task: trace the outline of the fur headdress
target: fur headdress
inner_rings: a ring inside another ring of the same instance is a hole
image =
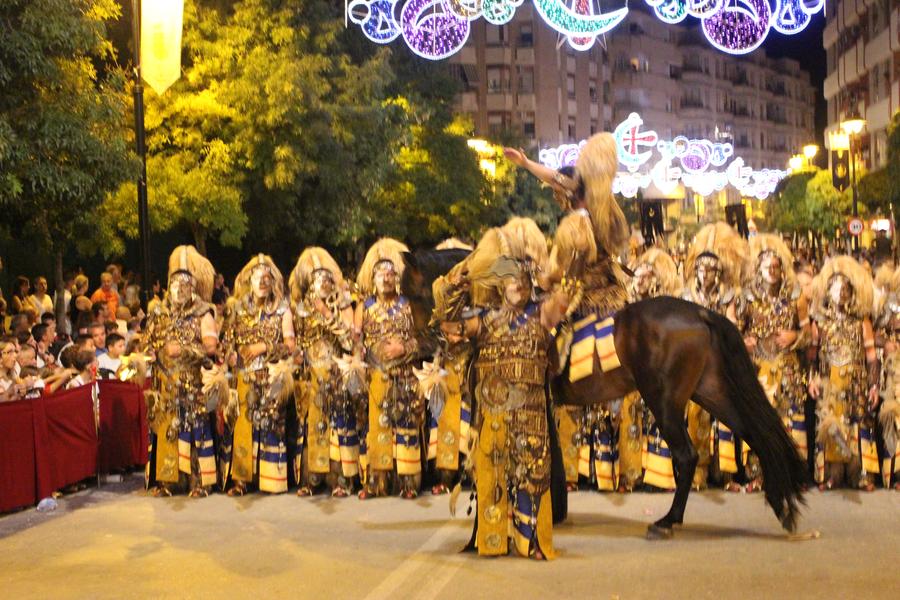
[[[615,139],[609,132],[601,132],[590,137],[582,148],[576,163],[576,172],[585,185],[585,200],[598,246],[611,256],[618,256],[627,243],[629,236],[629,228],[623,212],[617,203],[612,191],[612,184],[618,168],[618,158]]]
[[[211,301],[214,286],[215,272],[214,267],[207,258],[203,256],[191,245],[183,245],[175,248],[169,257],[168,268],[168,275],[169,279],[178,272],[185,272],[191,275],[194,281],[194,290],[198,297],[207,302]]]
[[[551,276],[555,282],[567,274],[577,277],[581,277],[581,272],[571,272],[573,263],[577,261],[584,266],[594,263],[598,256],[597,244],[592,226],[591,219],[580,212],[576,211],[568,214],[561,220],[554,235],[554,243],[550,254]]]
[[[749,245],[751,261],[754,268],[754,277],[759,268],[762,258],[767,254],[774,254],[780,261],[782,269],[784,283],[790,290],[796,285],[797,281],[793,266],[793,256],[786,244],[780,236],[772,234],[759,234],[750,239]]]
[[[703,227],[696,235],[685,262],[685,281],[692,281],[695,276],[697,259],[704,254],[711,254],[718,259],[721,272],[721,281],[728,287],[739,287],[747,269],[747,261],[749,250],[747,242],[732,228],[724,222],[717,222]]]
[[[870,316],[874,306],[874,288],[872,278],[863,266],[850,256],[836,256],[827,260],[821,271],[813,280],[812,289],[813,306],[816,313],[822,314],[830,301],[829,294],[829,287],[832,277],[836,275],[843,275],[848,279],[853,289],[853,297],[850,312],[855,316],[861,318]]]
[[[289,278],[291,297],[294,302],[300,302],[306,294],[313,280],[313,274],[319,270],[326,270],[330,272],[333,278],[336,289],[342,289],[344,285],[343,275],[338,264],[326,250],[320,247],[309,247],[302,252]]]
[[[357,278],[357,286],[363,296],[368,296],[374,293],[374,284],[375,266],[382,261],[388,261],[393,264],[397,274],[397,281],[399,286],[405,266],[403,254],[409,251],[408,247],[401,242],[391,238],[382,238],[373,244],[369,249],[359,270]]]
[[[651,248],[642,254],[638,262],[638,266],[645,264],[649,265],[653,270],[656,275],[657,279],[659,294],[663,295],[676,297],[680,296],[683,287],[683,283],[678,272],[677,266],[671,256],[666,252],[658,248]]]
[[[272,287],[272,294],[276,302],[280,303],[285,298],[285,290],[284,279],[280,271],[270,256],[260,253],[248,262],[239,273],[235,280],[233,294],[235,298],[242,299],[252,292],[251,277],[254,270],[259,267],[267,268],[270,272],[273,280]]]
[[[435,248],[437,250],[447,250],[454,249],[469,250],[469,251],[473,250],[473,246],[458,239],[458,238],[453,237],[445,240],[439,243]]]
[[[895,270],[892,264],[888,263],[883,263],[875,272],[873,284],[874,283],[875,287],[887,291],[900,291],[900,270]]]

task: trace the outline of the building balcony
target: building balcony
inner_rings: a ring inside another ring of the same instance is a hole
[[[690,98],[682,97],[680,105],[682,109],[704,109],[705,107],[702,100],[694,98]]]

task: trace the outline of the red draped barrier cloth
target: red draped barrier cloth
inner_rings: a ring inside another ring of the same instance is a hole
[[[52,489],[58,489],[87,478],[97,473],[98,441],[95,422],[92,392],[93,385],[84,385],[79,387],[45,396],[37,402],[42,402],[46,413],[47,435],[47,452],[51,467]]]
[[[43,419],[43,411],[36,415],[35,404],[31,399],[0,404],[0,512],[4,512],[36,503],[41,496],[39,489],[38,463],[35,438],[35,421],[40,420],[38,427],[45,429],[46,425]],[[43,464],[44,478],[47,474],[47,465]]]
[[[99,381],[99,434],[100,446],[98,464],[100,473],[145,464],[148,459],[148,434],[145,403],[142,389],[135,384],[116,380]]]

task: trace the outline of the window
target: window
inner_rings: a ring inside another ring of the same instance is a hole
[[[568,117],[568,137],[570,140],[574,140],[576,136],[576,123],[574,117]]]
[[[534,92],[534,67],[530,66],[523,67],[517,67],[518,75],[518,93],[529,94]]]
[[[673,112],[673,103],[671,98],[666,98],[666,103],[665,110],[668,114],[669,113]]]
[[[575,98],[575,79],[574,75],[568,74],[566,83],[567,87],[567,92],[570,98]]]
[[[486,43],[490,46],[498,46],[505,45],[507,41],[507,25],[496,26],[490,25],[486,29]]]
[[[589,83],[589,94],[591,101],[597,101],[598,98],[596,82],[592,80]]]
[[[629,62],[630,69],[634,72],[649,72],[649,62],[646,58],[642,57],[632,57]]]
[[[590,123],[590,135],[594,135],[597,131],[597,121],[593,120]]]
[[[488,126],[489,132],[493,135],[498,135],[508,128],[509,122],[509,114],[504,112],[493,112],[488,114]]]
[[[534,112],[522,112],[523,133],[525,137],[533,139],[535,136],[535,116]]]
[[[611,85],[608,80],[603,82],[603,104],[609,104],[610,102],[611,89]]]
[[[525,47],[525,48],[533,46],[533,33],[532,24],[528,23],[522,23],[519,28],[519,39],[518,43],[519,47]]]
[[[508,75],[508,67],[501,65],[487,66],[487,85],[489,93],[502,93],[508,91],[509,86]]]

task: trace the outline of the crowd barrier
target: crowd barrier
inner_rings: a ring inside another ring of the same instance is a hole
[[[147,460],[147,438],[146,409],[141,388],[133,384],[116,381],[101,381],[97,386],[97,402],[95,407],[93,386],[88,385],[34,399],[0,404],[0,513],[32,505],[59,489],[97,474],[145,464]]]

